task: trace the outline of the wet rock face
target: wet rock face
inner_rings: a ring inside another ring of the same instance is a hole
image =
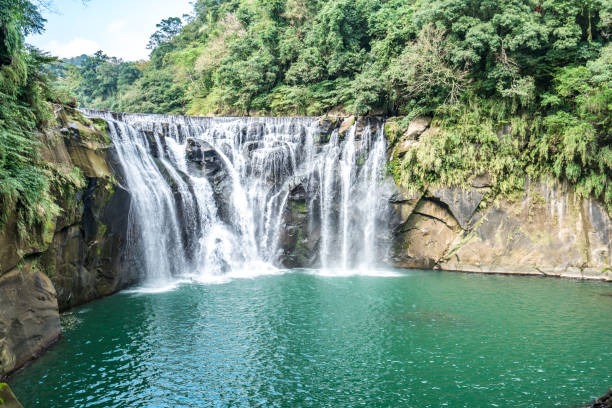
[[[209,143],[203,140],[187,139],[186,156],[188,161],[204,171],[206,177],[214,183],[228,177],[227,174],[224,162],[217,150]]]
[[[196,169],[202,172],[202,177],[206,177],[212,186],[218,213],[221,220],[228,222],[231,212],[230,206],[232,201],[231,196],[233,191],[232,180],[225,164],[219,152],[209,143],[203,140],[187,139],[186,148],[186,156],[188,161],[188,165],[192,170]],[[254,143],[252,149],[258,148]]]
[[[589,407],[593,408],[612,408],[612,389],[610,389],[605,395],[598,399]]]
[[[56,197],[56,203],[61,209],[60,215],[47,225],[33,228],[25,240],[16,232],[15,217],[9,216],[9,221],[0,230],[0,377],[17,368],[49,346],[60,335],[59,312],[115,292],[137,282],[136,268],[130,268],[124,256],[127,240],[128,217],[131,200],[128,192],[120,186],[125,184],[109,140],[92,122],[74,111],[61,111],[58,119],[65,122],[65,129],[50,129],[48,134],[42,135],[41,158],[46,162],[67,168],[79,167],[84,177],[85,187],[72,196]]]
[[[55,288],[49,278],[31,261],[26,261],[18,267],[0,277],[0,378],[20,367],[32,358],[40,353],[55,341],[61,334],[58,305]]]
[[[296,185],[291,189],[287,204],[283,218],[283,225],[280,235],[280,249],[282,250],[281,263],[284,267],[291,268],[307,267],[314,266],[318,261],[318,250],[320,238],[320,227],[319,218],[316,213],[309,216],[309,211],[307,201],[307,194],[303,184],[301,183]]]
[[[427,129],[430,125],[432,119],[428,117],[415,117],[410,123],[406,131],[403,136],[403,140],[417,140]]]
[[[66,227],[56,232],[48,249],[40,255],[39,264],[51,279],[57,290],[57,296],[60,310],[64,310],[110,294],[137,281],[138,277],[134,269],[129,268],[123,256],[127,241],[128,217],[131,199],[128,192],[116,185],[112,194],[107,190],[103,180],[90,179],[83,197],[82,217],[80,222]]]
[[[610,241],[612,222],[605,210],[596,201],[580,198],[569,186],[553,181],[530,182],[522,197],[512,200],[499,198],[493,202],[484,200],[490,190],[490,180],[481,177],[474,180],[472,187],[466,190],[459,188],[444,188],[425,191],[421,197],[396,197],[392,204],[395,209],[396,225],[394,237],[393,258],[395,265],[405,267],[491,273],[515,273],[612,280],[611,261],[612,250]]]

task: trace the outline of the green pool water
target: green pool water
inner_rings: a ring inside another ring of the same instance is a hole
[[[399,272],[393,277],[360,276],[332,277],[297,271],[288,274],[237,280],[217,285],[181,284],[176,289],[161,293],[124,292],[63,315],[64,339],[41,358],[9,380],[24,408],[43,407],[488,407],[576,407],[602,395],[612,384],[612,284],[522,277],[485,276],[434,272]]]

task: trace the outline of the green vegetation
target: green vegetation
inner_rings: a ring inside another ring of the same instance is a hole
[[[430,116],[439,131],[430,132],[402,157],[394,157],[389,166],[398,180],[416,190],[432,184],[466,185],[475,175],[489,173],[500,192],[510,192],[522,187],[526,176],[552,175],[576,185],[580,194],[596,196],[612,207],[612,44],[612,3],[608,0],[385,0],[197,0],[192,16],[162,20],[150,41],[151,55],[149,62],[128,63],[97,54],[68,69],[61,83],[76,94],[82,106],[127,111],[205,115],[270,115],[377,114],[400,117],[390,126],[392,142],[398,142],[409,121],[416,116]]]
[[[100,51],[92,56],[83,55],[66,61],[62,64],[57,66],[55,70],[59,77],[58,87],[67,93],[75,96],[82,106],[97,109],[120,110],[119,101],[119,96],[124,94],[133,83],[142,76],[139,64],[131,62],[124,62],[116,58],[111,58]]]
[[[5,209],[20,199],[24,204],[23,225],[44,214],[53,214],[48,177],[36,161],[36,139],[32,134],[48,120],[50,94],[74,94],[82,106],[131,112],[184,113],[195,115],[263,115],[380,114],[399,117],[388,127],[392,143],[402,143],[403,130],[414,116],[431,116],[434,131],[428,132],[403,155],[394,157],[388,167],[401,183],[416,190],[435,184],[466,185],[477,175],[489,174],[498,192],[507,193],[522,188],[527,176],[551,175],[574,184],[581,195],[598,197],[612,209],[612,44],[612,2],[608,0],[333,0],[196,0],[193,15],[162,20],[148,42],[151,52],[149,62],[125,62],[102,54],[78,57],[51,69],[59,74],[59,93],[47,85],[49,58],[23,46],[23,34],[41,30],[43,21],[31,1],[0,0],[2,27],[0,31],[2,158],[0,191]]]
[[[25,237],[33,226],[46,226],[53,217],[59,213],[59,208],[55,202],[55,197],[63,194],[68,186],[80,183],[80,175],[42,161],[39,156],[41,129],[47,127],[54,120],[52,102],[63,103],[66,99],[51,84],[51,72],[48,66],[56,60],[24,44],[24,36],[30,33],[41,32],[44,22],[35,4],[27,0],[0,0],[0,228],[8,220],[8,216],[17,210],[16,222],[21,238]]]

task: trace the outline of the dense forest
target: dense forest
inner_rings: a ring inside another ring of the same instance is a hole
[[[612,204],[612,134],[611,121],[612,99],[612,2],[608,0],[438,0],[426,2],[418,0],[225,0],[198,0],[193,15],[164,19],[150,40],[150,61],[136,63],[119,61],[100,52],[85,59],[80,66],[70,65],[60,82],[86,106],[111,110],[206,115],[268,115],[378,114],[401,117],[387,126],[391,140],[416,116],[432,116],[437,133],[429,133],[417,146],[391,161],[389,168],[400,182],[416,189],[432,183],[464,184],[477,174],[489,173],[499,190],[508,193],[524,186],[525,175],[551,174],[577,185],[579,191]]]
[[[2,0],[3,42],[0,50],[2,67],[2,193],[14,198],[19,191],[37,191],[36,196],[21,195],[30,202],[49,189],[34,162],[35,150],[29,131],[43,125],[49,109],[45,100],[70,100],[66,95],[74,95],[82,107],[131,112],[176,113],[195,115],[382,115],[393,118],[386,126],[391,143],[398,142],[411,119],[421,116],[433,118],[432,129],[408,150],[394,155],[388,169],[403,184],[416,190],[432,184],[467,185],[476,175],[489,174],[498,192],[510,193],[524,188],[527,176],[550,175],[573,184],[582,195],[596,197],[612,207],[612,0],[384,0],[197,0],[192,15],[163,19],[149,41],[149,61],[127,62],[99,53],[53,64],[41,53],[23,45],[23,35],[43,29],[43,22],[35,6],[27,0]],[[57,74],[56,84],[50,87],[46,77]]]

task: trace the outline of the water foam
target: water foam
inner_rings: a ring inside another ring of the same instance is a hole
[[[380,187],[385,176],[386,144],[382,123],[355,122],[343,136],[336,129],[327,142],[317,118],[199,118],[164,115],[114,114],[105,112],[85,111],[87,115],[107,120],[117,156],[132,198],[130,214],[131,252],[143,271],[144,285],[138,290],[148,292],[173,290],[182,278],[208,284],[282,273],[284,253],[280,243],[292,189],[301,184],[305,190],[308,210],[308,235],[320,225],[319,252],[312,266],[322,266],[321,276],[393,276],[389,273],[375,269],[388,255],[385,240],[388,205]],[[209,146],[218,161],[215,165],[227,176],[221,183],[205,164],[195,165],[188,157],[193,146]]]

